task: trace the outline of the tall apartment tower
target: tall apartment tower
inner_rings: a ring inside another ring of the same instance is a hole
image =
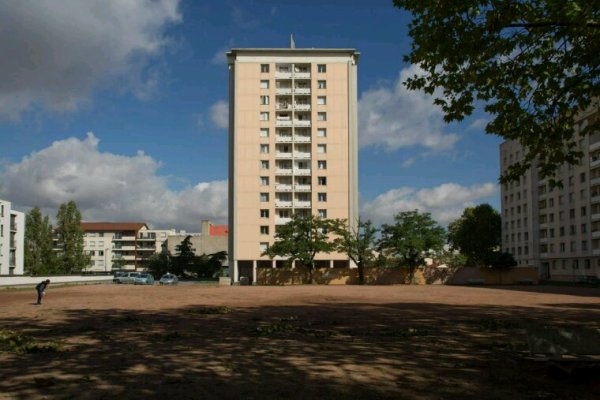
[[[25,220],[25,214],[11,209],[11,203],[0,199],[0,275],[22,275],[24,272],[24,242]]]
[[[326,218],[344,218],[354,223],[358,217],[357,172],[357,62],[360,54],[353,49],[299,49],[293,48],[270,49],[262,48],[233,49],[227,54],[229,74],[229,254],[232,282],[239,282],[241,276],[255,283],[257,268],[276,268],[282,263],[260,255],[273,243],[277,226],[288,222],[293,214],[315,215]],[[321,266],[348,265],[348,258],[341,254],[324,254],[315,258]]]
[[[600,117],[598,105],[578,115],[575,130],[578,146],[584,155],[580,164],[576,166],[563,165],[555,177],[562,182],[562,187],[551,187],[547,179],[540,179],[535,167],[529,170],[519,181],[503,185],[501,191],[502,217],[502,249],[512,254],[520,265],[529,265],[538,267],[541,278],[556,280],[581,281],[595,277],[600,279],[600,131],[588,136],[580,136],[579,132],[593,119]],[[501,170],[505,171],[509,165],[522,159],[524,155],[520,143],[508,141],[501,144],[500,149]]]

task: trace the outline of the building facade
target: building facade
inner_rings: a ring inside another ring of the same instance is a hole
[[[0,200],[0,275],[22,275],[24,272],[24,245],[25,217],[24,213],[12,210],[10,201]]]
[[[208,255],[224,251],[228,251],[228,225],[215,225],[205,219],[202,223],[201,233],[189,233],[179,232],[175,234],[169,235],[163,246],[163,250],[168,252],[173,255],[178,255],[177,247],[189,236],[193,251],[195,255],[199,256],[204,254]],[[228,265],[226,260],[223,265]]]
[[[84,233],[84,251],[90,255],[91,261],[90,265],[86,270],[90,272],[109,272],[113,270],[136,270],[143,269],[143,261],[163,250],[163,245],[169,236],[176,233],[174,229],[168,230],[151,230],[145,223],[135,222],[83,222],[81,226]]]
[[[354,223],[358,217],[357,180],[357,65],[359,54],[353,49],[233,49],[227,54],[229,71],[229,256],[232,282],[238,282],[242,275],[255,283],[257,268],[278,266],[283,263],[261,255],[273,243],[277,226],[288,222],[293,214],[316,215],[325,218],[344,218]],[[319,254],[315,260],[322,266],[348,265],[348,258],[342,254]]]
[[[529,170],[519,181],[503,185],[501,190],[502,226],[502,249],[512,254],[520,265],[529,265],[537,267],[541,278],[545,279],[575,281],[580,281],[590,277],[600,278],[600,132],[580,137],[579,133],[594,118],[598,118],[600,114],[597,107],[580,114],[576,122],[576,138],[579,149],[584,154],[581,162],[578,166],[562,165],[555,179],[562,181],[562,187],[552,187],[546,179],[540,179],[535,167]],[[523,148],[517,142],[508,141],[501,144],[500,149],[501,170],[505,171],[513,163],[523,159]]]

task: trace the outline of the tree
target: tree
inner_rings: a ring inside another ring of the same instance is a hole
[[[574,131],[574,119],[579,112],[598,105],[597,99],[600,95],[600,8],[596,2],[584,0],[458,0],[441,2],[436,0],[394,0],[394,5],[413,13],[408,33],[413,39],[411,51],[404,60],[422,67],[424,74],[408,79],[405,83],[408,88],[414,90],[421,89],[436,96],[434,103],[442,107],[446,121],[459,121],[473,112],[476,104],[484,104],[484,110],[493,116],[485,132],[520,142],[525,151],[524,158],[511,166],[501,177],[502,182],[519,179],[535,162],[542,178],[552,178],[563,163],[577,164],[584,154],[578,149]],[[595,119],[580,133],[585,135],[600,128],[600,119]]]
[[[339,237],[334,240],[337,250],[347,255],[357,266],[360,286],[364,284],[364,270],[366,265],[373,262],[375,258],[373,251],[375,234],[378,230],[372,226],[371,220],[364,222],[359,219],[356,228],[349,227],[347,221],[343,220],[336,220],[335,223],[334,233]]]
[[[90,264],[90,256],[84,253],[83,232],[81,225],[81,214],[73,200],[60,205],[57,215],[57,225],[56,232],[58,236],[59,254],[59,267],[61,272],[69,274],[80,272]]]
[[[334,226],[330,220],[318,218],[313,215],[306,217],[295,214],[287,224],[278,226],[275,236],[275,243],[266,250],[263,254],[273,258],[277,256],[286,257],[291,261],[298,261],[309,270],[309,281],[314,284],[313,273],[315,266],[315,258],[318,253],[329,253],[335,250],[335,245],[333,241],[329,240],[328,233]]]
[[[190,272],[194,269],[195,265],[195,261],[196,257],[191,243],[191,237],[189,234],[180,244],[176,246],[177,255],[173,257],[172,264],[172,272],[177,275],[183,275],[186,271]]]
[[[448,241],[453,250],[458,250],[467,257],[468,263],[475,265],[482,265],[488,254],[498,249],[501,244],[501,216],[493,207],[488,204],[482,204],[475,207],[465,208],[461,217],[449,224],[448,229]]]
[[[392,225],[383,224],[381,231],[381,238],[379,242],[379,246],[382,251],[395,257],[399,260],[399,265],[408,270],[410,283],[414,282],[414,274],[417,268],[425,264],[425,258],[434,254],[443,248],[445,240],[445,230],[434,221],[429,213],[419,213],[417,209],[413,211],[401,212],[394,216],[395,223]]]
[[[56,255],[53,249],[53,236],[52,227],[50,224],[48,215],[43,217],[41,211],[38,207],[34,207],[26,216],[25,225],[25,239],[24,258],[25,270],[32,275],[50,274],[56,272]]]
[[[169,252],[160,252],[162,253],[155,254],[143,261],[143,265],[148,271],[152,273],[155,278],[159,278],[166,273],[171,272],[173,268],[172,257]]]
[[[203,254],[195,259],[194,271],[199,278],[213,278],[217,272],[221,270],[223,261],[227,259],[227,251],[221,251],[211,254]]]

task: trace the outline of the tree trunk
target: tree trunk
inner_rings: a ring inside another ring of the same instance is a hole
[[[312,263],[308,266],[309,272],[309,278],[310,284],[315,284],[313,273],[315,267],[314,262],[310,262]]]
[[[364,267],[361,262],[360,264],[357,264],[358,271],[359,283],[360,285],[364,285]]]

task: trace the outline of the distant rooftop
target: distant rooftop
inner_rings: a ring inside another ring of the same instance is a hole
[[[125,231],[138,231],[144,227],[148,228],[146,224],[141,222],[82,222],[81,227],[84,232],[102,232]]]
[[[360,53],[355,50],[357,49],[347,48],[232,48],[227,54],[235,55],[237,53],[271,53],[275,52],[282,53],[333,53],[352,54],[359,58]]]

